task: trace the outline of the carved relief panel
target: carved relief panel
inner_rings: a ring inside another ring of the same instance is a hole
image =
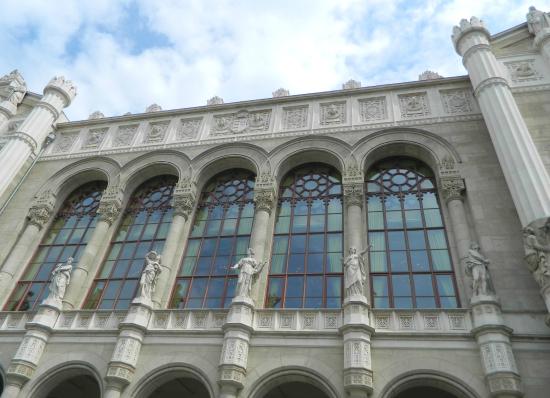
[[[249,112],[246,110],[242,110],[236,113],[215,116],[213,120],[213,125],[211,129],[211,134],[214,135],[241,134],[247,133],[267,131],[269,127],[271,115],[271,110],[266,110],[254,112]]]
[[[72,147],[78,136],[78,132],[71,132],[69,133],[60,133],[55,140],[55,144],[52,153],[65,153],[70,151]]]
[[[97,149],[101,146],[108,130],[106,126],[105,128],[90,129],[85,137],[83,142],[82,149]]]
[[[543,78],[542,74],[535,68],[535,59],[530,59],[526,60],[522,60],[518,61],[506,62],[504,64],[507,68],[509,72],[511,80],[514,82],[519,82],[532,81],[539,80]]]
[[[176,131],[176,141],[186,141],[195,139],[198,135],[202,120],[202,117],[200,118],[181,119],[179,122],[179,125]]]
[[[376,97],[378,98],[359,99],[359,107],[360,121],[364,123],[369,122],[387,119],[387,112],[386,97]]]
[[[131,125],[127,126],[120,126],[116,132],[113,141],[113,147],[117,147],[130,146],[133,142],[138,129],[138,125]]]
[[[334,102],[332,103],[328,103],[320,104],[320,124],[323,126],[339,124],[342,124],[346,122],[346,102]]]
[[[302,129],[307,127],[308,121],[308,107],[307,105],[301,106],[285,108],[283,110],[283,130],[289,130]]]
[[[430,109],[427,96],[427,93],[423,92],[424,93],[417,93],[398,95],[401,114],[401,117],[405,119],[410,118],[425,116],[430,115]]]
[[[163,142],[166,136],[166,135],[170,121],[167,121],[160,122],[150,123],[146,134],[144,138],[144,143],[156,143]]]
[[[472,112],[473,108],[472,105],[473,99],[472,94],[470,90],[460,89],[456,89],[454,90],[445,90],[440,91],[443,106],[445,113],[450,114],[454,114],[467,113]]]

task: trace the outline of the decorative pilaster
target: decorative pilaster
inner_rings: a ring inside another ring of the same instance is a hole
[[[10,118],[16,115],[17,111],[17,107],[22,101],[27,91],[27,89],[25,81],[21,75],[16,69],[10,73],[0,78],[0,87],[8,85],[7,86],[8,97],[4,101],[0,102],[0,135],[6,130]]]
[[[452,37],[456,50],[463,58],[463,62],[468,72],[494,147],[522,224],[526,226],[536,220],[550,216],[550,177],[543,163],[512,94],[505,75],[490,46],[490,34],[483,22],[473,16],[469,21],[461,19],[460,26],[454,26]]]
[[[493,286],[488,266],[491,262],[481,254],[479,246],[472,242],[466,262],[467,274],[471,277],[473,294],[471,300],[474,327],[472,331],[480,348],[482,363],[488,387],[492,397],[503,398],[523,396],[520,376],[516,364],[510,341],[512,330],[506,326],[503,320],[499,301]]]
[[[118,185],[109,185],[102,194],[101,200],[97,211],[99,215],[99,219],[80,259],[74,269],[72,276],[72,282],[63,301],[64,308],[69,310],[77,308],[85,297],[88,289],[91,284],[99,266],[102,258],[101,249],[104,249],[110,240],[114,231],[110,228],[120,215],[123,198],[123,193],[121,189]]]
[[[156,308],[165,308],[167,304],[173,281],[178,268],[180,257],[183,253],[185,244],[181,243],[187,241],[189,229],[185,226],[190,222],[191,216],[196,204],[196,187],[195,182],[188,178],[182,178],[176,185],[174,190],[172,204],[174,210],[172,222],[168,233],[162,255],[164,260],[161,264],[162,270],[158,278],[157,287],[152,299]]]
[[[54,212],[56,197],[51,191],[47,190],[37,197],[35,199],[29,210],[27,224],[21,235],[0,270],[0,303],[2,306],[11,293],[13,289],[15,281],[18,279],[28,263],[34,252],[34,248],[38,245],[38,241],[41,229],[49,222]]]
[[[247,362],[250,343],[250,339],[252,332],[252,324],[254,309],[253,301],[249,298],[240,296],[233,299],[226,322],[223,326],[224,334],[224,340],[220,359],[218,383],[220,387],[220,396],[226,398],[236,398],[239,390],[243,388],[247,370]]]
[[[57,120],[63,108],[69,105],[76,94],[76,89],[72,82],[66,80],[62,77],[54,77],[44,89],[44,94],[40,102],[38,102],[30,113],[19,127],[15,133],[9,136],[9,140],[6,144],[0,151],[0,162],[3,166],[3,170],[0,174],[0,198],[9,190],[12,183],[17,175],[25,165],[31,154],[41,147],[51,129],[52,124]]]

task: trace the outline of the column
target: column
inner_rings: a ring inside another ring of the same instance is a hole
[[[218,383],[220,387],[220,398],[237,398],[239,390],[243,388],[246,375],[247,367],[248,354],[250,343],[250,338],[253,330],[252,324],[254,309],[254,303],[249,297],[238,296],[233,299],[226,322],[223,326],[224,338],[222,350],[220,359]]]
[[[152,298],[156,308],[166,308],[169,297],[175,277],[179,267],[179,255],[181,255],[186,245],[188,228],[185,228],[188,219],[195,207],[196,201],[196,187],[194,182],[187,178],[178,182],[174,190],[172,204],[173,210],[173,218],[162,254],[162,259],[161,264],[162,270],[158,277],[157,288]]]
[[[62,77],[54,77],[44,89],[44,95],[14,134],[10,135],[10,139],[0,151],[0,164],[4,165],[0,177],[0,198],[9,190],[9,187],[16,176],[24,166],[31,154],[41,147],[50,130],[52,125],[58,118],[63,108],[69,105],[76,94],[76,89],[72,82],[66,80]]]
[[[31,321],[26,324],[27,331],[23,339],[6,372],[6,388],[0,398],[16,398],[27,381],[29,381],[33,376],[39,363],[55,324],[61,312],[61,301],[54,298],[49,297],[42,302],[39,307],[38,311]]]
[[[542,11],[538,10],[533,6],[531,6],[527,15],[526,16],[529,32],[535,36],[533,43],[534,47],[542,54],[548,65],[550,65],[550,17]]]
[[[537,220],[550,216],[550,178],[515,101],[505,76],[502,65],[498,62],[491,50],[490,43],[490,35],[483,22],[473,16],[469,21],[462,19],[459,26],[454,27],[452,37],[456,50],[463,58],[463,62],[468,72],[493,144],[523,227]]]
[[[450,215],[454,238],[461,263],[468,256],[468,252],[471,241],[470,231],[463,202],[464,198],[462,193],[465,188],[463,179],[459,176],[453,177],[445,177],[441,179],[441,186],[442,196],[446,203]]]
[[[149,299],[137,298],[133,301],[124,321],[120,323],[119,327],[120,331],[115,348],[108,366],[107,372],[105,377],[106,381],[105,398],[119,398],[122,392],[132,380],[139,357],[142,344],[152,312],[152,303]]]
[[[29,211],[27,223],[22,233],[9,255],[6,259],[0,271],[0,304],[4,304],[12,292],[16,282],[34,254],[42,228],[49,222],[54,210],[56,199],[55,195],[50,191],[46,191],[35,200]]]
[[[487,385],[492,397],[500,398],[523,397],[521,379],[516,364],[510,340],[513,331],[504,324],[498,298],[493,286],[488,267],[490,261],[482,256],[478,245],[473,243],[465,262],[472,280],[472,293],[471,303],[474,327],[472,332],[480,348],[481,359]]]
[[[255,212],[254,217],[249,246],[253,249],[255,256],[260,262],[265,261],[269,253],[266,253],[266,247],[270,247],[268,243],[271,239],[270,218],[272,211],[276,204],[276,193],[275,182],[271,174],[263,173],[256,180],[254,191]],[[254,284],[252,288],[252,296],[257,303],[263,303],[263,295],[269,272],[269,267],[265,266],[259,276],[259,283]]]
[[[343,335],[344,353],[344,387],[348,396],[352,398],[365,398],[373,392],[373,375],[371,357],[371,337],[374,333],[374,328],[370,327],[369,314],[369,303],[365,293],[367,280],[363,280],[362,293],[349,296],[346,291],[343,304],[344,320],[340,330]],[[363,234],[363,216],[362,211],[364,200],[364,176],[354,162],[347,166],[343,176],[343,193],[346,219],[345,228],[345,240],[348,248],[355,248],[358,254],[362,251],[364,239]]]
[[[17,106],[22,100],[27,91],[26,84],[23,78],[16,69],[9,74],[4,76],[0,80],[1,85],[8,84],[8,96],[5,101],[0,102],[0,134],[3,134],[6,129],[7,129],[10,118],[16,115],[17,111]]]
[[[63,307],[67,310],[71,310],[79,307],[87,292],[88,288],[92,282],[96,272],[96,267],[100,265],[101,255],[101,249],[106,247],[111,240],[113,232],[110,228],[119,215],[121,210],[123,195],[119,185],[107,186],[103,193],[98,210],[99,219],[79,261],[72,271],[71,282],[63,301]]]

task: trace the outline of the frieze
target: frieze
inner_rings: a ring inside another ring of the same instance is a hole
[[[360,122],[365,123],[374,121],[383,120],[387,118],[386,101],[386,97],[378,97],[374,98],[359,99],[359,108]]]
[[[246,110],[242,110],[236,113],[215,116],[213,120],[213,125],[210,131],[211,135],[216,135],[239,134],[250,133],[258,131],[266,131],[269,129],[271,114],[271,110],[266,110],[253,112],[249,112]]]

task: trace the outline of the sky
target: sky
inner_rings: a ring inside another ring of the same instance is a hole
[[[0,19],[0,76],[18,68],[30,90],[39,94],[53,76],[63,75],[77,85],[78,95],[65,112],[70,120],[79,120],[98,110],[108,116],[143,112],[148,105],[158,103],[164,110],[205,105],[207,100],[216,95],[229,102],[272,97],[272,91],[282,87],[295,94],[335,90],[351,78],[367,86],[417,80],[419,74],[428,69],[447,77],[466,74],[460,58],[454,51],[450,36],[453,25],[473,15],[483,18],[492,35],[522,23],[530,5],[550,12],[550,0],[294,0],[89,0],[2,0]]]

